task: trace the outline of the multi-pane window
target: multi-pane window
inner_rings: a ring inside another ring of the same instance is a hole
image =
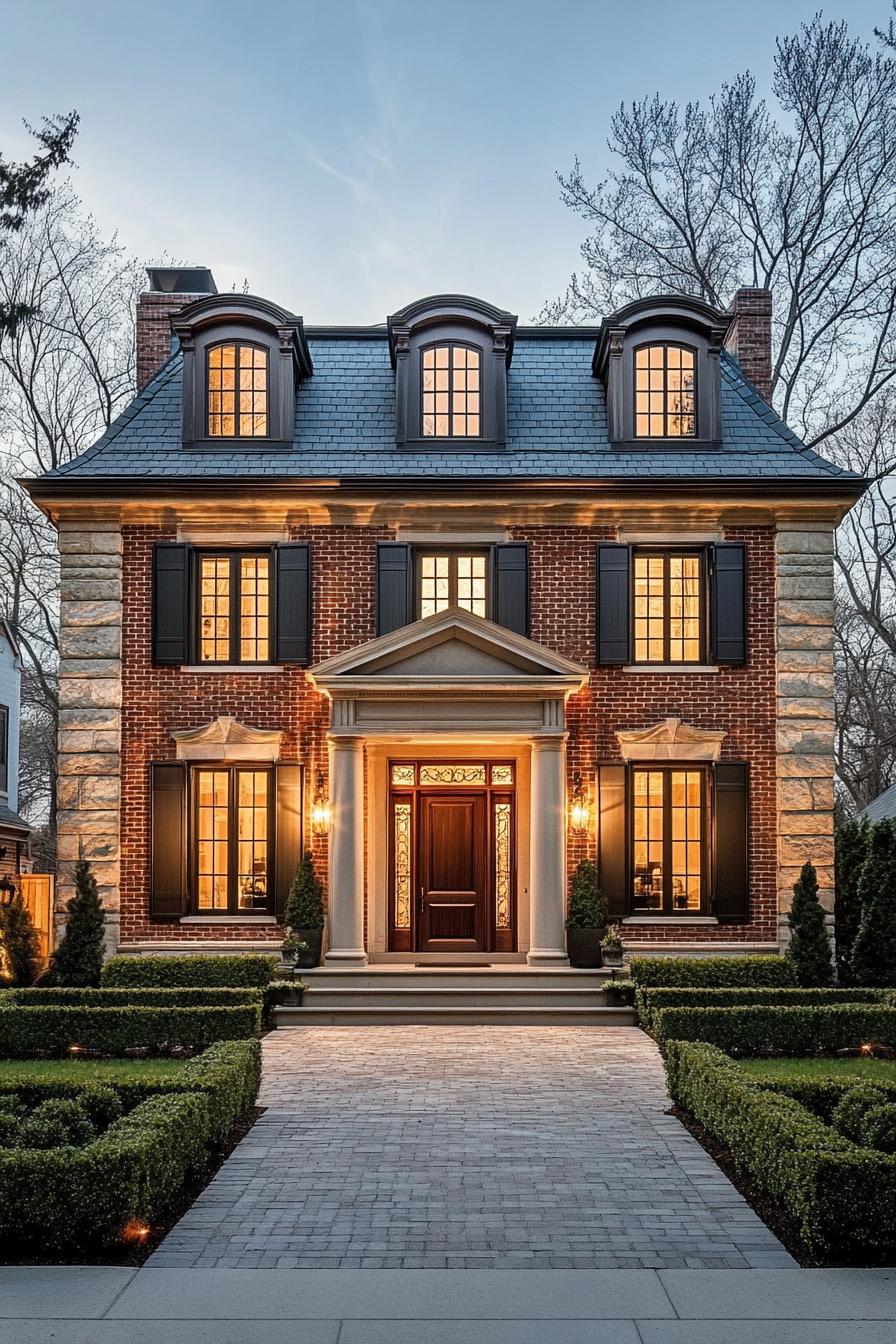
[[[196,911],[206,913],[266,911],[268,907],[269,871],[269,837],[271,798],[271,774],[269,770],[247,767],[197,768],[194,772],[195,821],[194,869]]]
[[[637,437],[695,437],[696,429],[695,353],[691,347],[675,344],[656,344],[638,348],[635,352],[635,431]]]
[[[699,663],[703,656],[704,643],[703,556],[699,553],[636,553],[633,558],[633,595],[634,657],[636,662],[677,663]]]
[[[266,437],[268,433],[268,352],[264,347],[242,342],[227,342],[210,347],[207,353],[207,416],[209,437]]]
[[[435,614],[453,605],[483,617],[488,615],[488,592],[487,588],[488,556],[487,552],[445,552],[441,553],[421,553],[418,559],[418,608],[420,618]]]
[[[422,433],[424,437],[480,437],[481,431],[480,349],[466,345],[447,343],[422,350]]]
[[[197,594],[199,629],[199,661],[205,663],[266,663],[270,657],[270,555],[234,552],[222,554],[201,554],[198,559]]]
[[[699,913],[702,901],[704,864],[705,812],[705,774],[701,769],[663,768],[636,768],[632,774],[632,862],[633,908],[636,913]]]

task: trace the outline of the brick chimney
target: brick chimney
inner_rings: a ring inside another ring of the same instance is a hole
[[[772,353],[772,296],[769,290],[762,288],[741,288],[736,293],[730,309],[733,319],[724,347],[737,356],[744,373],[767,402],[771,403]]]
[[[147,269],[149,289],[138,296],[135,322],[136,344],[137,390],[141,390],[169,358],[172,349],[170,318],[181,308],[201,297],[218,293],[210,270],[203,268],[172,268],[152,267]]]

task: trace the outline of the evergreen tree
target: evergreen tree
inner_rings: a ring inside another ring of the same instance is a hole
[[[315,872],[312,852],[305,850],[288,896],[285,915],[285,922],[288,929],[323,929],[325,921],[323,902],[323,887]]]
[[[598,883],[598,870],[596,865],[591,859],[583,859],[576,867],[571,886],[569,911],[566,923],[566,928],[599,929],[606,927],[608,915],[606,903]]]
[[[843,984],[851,983],[850,957],[859,926],[861,911],[859,896],[859,880],[868,849],[870,828],[867,819],[860,820],[855,818],[838,825],[835,835],[835,931],[838,980]]]
[[[896,987],[896,821],[884,819],[871,827],[868,851],[860,876],[858,894],[861,911],[859,927],[852,950],[851,963],[851,977],[854,984],[872,987]]]
[[[35,981],[40,968],[40,952],[39,937],[20,892],[14,891],[0,905],[0,945],[6,970],[14,987],[28,987]]]
[[[793,964],[798,985],[805,987],[828,986],[833,982],[832,948],[825,922],[825,913],[819,901],[817,875],[813,865],[808,862],[803,866],[799,879],[793,886],[793,901],[788,917],[791,938],[786,954]]]
[[[84,987],[99,986],[104,953],[104,935],[105,915],[94,875],[89,861],[80,858],[75,867],[75,893],[66,903],[67,919],[62,938],[52,958],[50,977],[51,982],[61,986]]]

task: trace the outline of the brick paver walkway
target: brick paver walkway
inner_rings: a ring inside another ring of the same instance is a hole
[[[148,1263],[153,1266],[321,1268],[787,1268],[795,1263],[680,1123],[664,1113],[668,1104],[658,1052],[651,1040],[635,1028],[398,1026],[282,1030],[264,1039],[263,1116]]]

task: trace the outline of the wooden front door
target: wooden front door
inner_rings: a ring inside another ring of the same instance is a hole
[[[488,948],[487,900],[488,896],[488,868],[487,793],[483,791],[426,790],[418,794],[419,824],[417,950],[421,952],[481,952]]]

